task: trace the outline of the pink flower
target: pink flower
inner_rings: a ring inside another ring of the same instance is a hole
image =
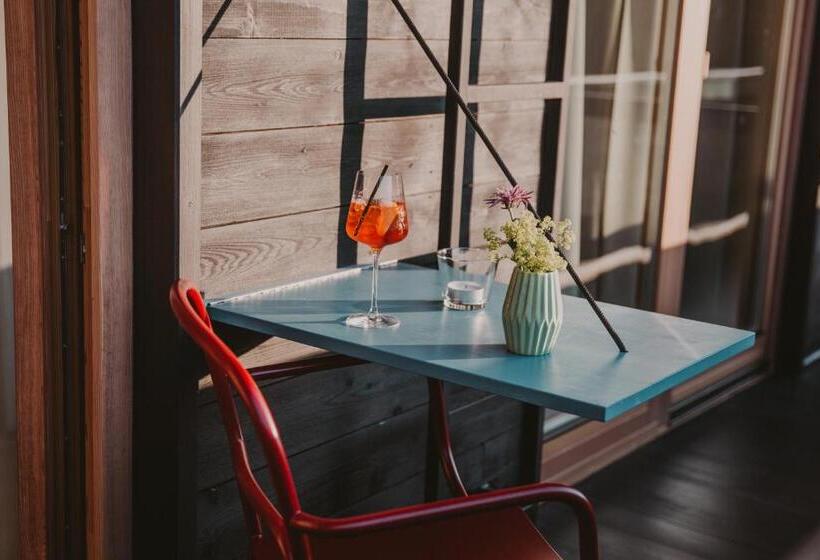
[[[533,193],[527,190],[521,185],[498,187],[494,194],[484,200],[485,203],[488,207],[493,208],[499,205],[508,210],[523,205],[527,205],[532,203]]]

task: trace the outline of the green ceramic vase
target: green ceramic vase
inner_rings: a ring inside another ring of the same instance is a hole
[[[507,348],[513,353],[525,355],[544,355],[550,353],[555,345],[563,322],[563,304],[558,272],[542,273],[533,273],[523,272],[517,266],[513,272],[504,302],[502,316]]]

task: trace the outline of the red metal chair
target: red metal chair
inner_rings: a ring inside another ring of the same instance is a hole
[[[579,491],[562,485],[541,483],[468,496],[459,476],[452,453],[442,384],[434,379],[429,381],[431,416],[434,420],[441,466],[455,498],[347,518],[323,518],[302,511],[287,457],[271,412],[256,381],[298,375],[362,362],[355,359],[336,355],[247,371],[235,355],[214,332],[204,302],[193,283],[179,279],[172,287],[170,295],[171,306],[182,327],[203,351],[209,366],[227,433],[250,538],[251,557],[255,560],[347,560],[409,560],[413,559],[528,560],[561,558],[531,523],[521,506],[542,502],[560,502],[570,506],[578,517],[581,560],[596,560],[598,556],[597,532],[592,506]],[[280,508],[275,507],[257,482],[249,463],[233,395],[234,389],[247,410],[265,454]]]

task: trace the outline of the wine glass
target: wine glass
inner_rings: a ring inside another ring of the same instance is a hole
[[[380,313],[378,306],[378,274],[380,253],[385,246],[399,242],[406,238],[409,232],[409,223],[404,194],[403,181],[399,173],[390,171],[388,164],[383,167],[359,170],[356,175],[353,192],[346,223],[346,233],[353,240],[369,246],[373,261],[370,310],[366,313],[356,314],[347,317],[346,325],[359,328],[381,328],[398,326],[400,322],[398,318]]]

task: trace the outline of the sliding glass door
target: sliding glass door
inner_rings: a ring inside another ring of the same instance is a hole
[[[560,213],[576,222],[580,240],[572,257],[596,297],[600,300],[758,331],[757,347],[737,360],[706,374],[630,416],[606,425],[583,424],[565,415],[547,416],[544,476],[572,482],[667,429],[673,414],[685,404],[706,399],[730,379],[762,362],[771,324],[772,292],[784,185],[780,150],[786,135],[784,111],[791,92],[788,76],[796,55],[790,41],[803,1],[708,0],[595,2],[576,0],[564,159],[564,178],[557,201]],[[567,281],[566,293],[576,292]]]
[[[711,65],[704,84],[691,207],[689,241],[686,252],[680,315],[690,318],[758,331],[765,329],[763,314],[767,256],[771,250],[775,232],[770,231],[775,185],[775,165],[779,139],[779,113],[783,100],[779,86],[782,82],[781,49],[784,11],[789,1],[755,2],[744,0],[712,0],[707,48],[711,56]]]
[[[779,186],[776,182],[788,47],[786,31],[794,11],[794,0],[767,2],[711,0],[706,48],[702,54],[704,69],[701,101],[677,116],[696,131],[696,146],[672,145],[671,121],[674,95],[698,90],[692,82],[674,83],[673,76],[690,39],[682,34],[693,30],[681,27],[682,3],[645,0],[622,0],[614,2],[577,2],[568,111],[564,180],[560,198],[560,213],[577,223],[580,240],[573,255],[596,297],[604,301],[676,313],[690,318],[760,331],[764,330],[764,298],[767,288],[767,269],[777,232],[770,230]],[[681,241],[672,244],[681,255],[675,288],[668,296],[657,291],[658,265],[664,218],[684,221]],[[680,166],[670,169],[671,151],[691,148],[693,157],[683,163],[695,177],[691,184],[679,189]]]

